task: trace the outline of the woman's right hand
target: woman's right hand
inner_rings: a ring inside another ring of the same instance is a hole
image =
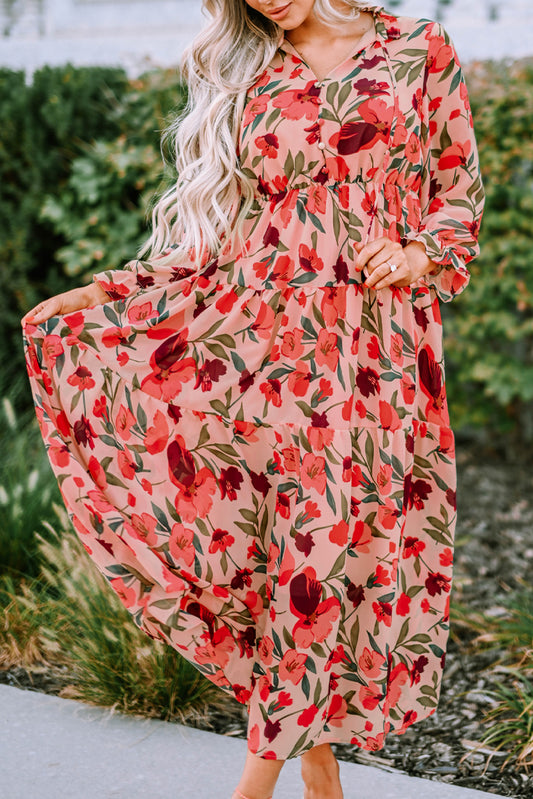
[[[86,286],[79,287],[52,297],[40,303],[34,308],[27,312],[21,320],[21,324],[27,323],[36,324],[40,324],[53,316],[71,313],[81,309],[109,302],[109,296],[97,283],[93,283]]]

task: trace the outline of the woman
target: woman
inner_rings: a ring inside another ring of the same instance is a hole
[[[49,299],[23,317],[28,369],[43,435],[71,517],[85,547],[142,630],[176,648],[213,681],[248,707],[248,761],[233,797],[270,798],[284,759],[301,756],[306,799],[338,799],[343,796],[331,742],[349,742],[368,750],[380,750],[389,731],[399,733],[436,711],[446,646],[456,506],[454,452],[445,396],[439,300],[448,301],[468,283],[466,264],[476,255],[483,196],[467,92],[457,57],[445,31],[436,22],[400,17],[348,0],[204,0],[212,21],[193,44],[183,67],[191,92],[186,116],[175,124],[178,182],[156,205],[148,258],[94,276],[94,284]]]

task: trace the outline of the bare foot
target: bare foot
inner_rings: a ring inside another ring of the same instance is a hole
[[[301,756],[301,771],[304,784],[304,799],[344,799],[339,774],[339,764],[329,744],[323,744],[309,750]]]

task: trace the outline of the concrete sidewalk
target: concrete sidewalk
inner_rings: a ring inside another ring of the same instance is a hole
[[[231,799],[246,753],[246,741],[156,720],[134,718],[70,700],[0,684],[0,799]],[[341,776],[346,799],[480,799],[495,795],[341,761]],[[302,799],[303,791],[297,758],[284,764],[274,799]]]

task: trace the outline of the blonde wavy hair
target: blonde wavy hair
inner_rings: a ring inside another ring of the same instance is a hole
[[[188,88],[188,103],[164,133],[163,140],[175,157],[176,183],[155,202],[152,214],[152,234],[140,252],[140,257],[161,258],[173,264],[188,261],[199,267],[220,254],[231,241],[243,246],[243,222],[253,203],[253,186],[240,167],[237,154],[238,137],[247,91],[272,60],[283,36],[283,31],[279,26],[252,8],[243,0],[203,0],[202,9],[211,19],[184,53],[180,69]],[[371,7],[356,0],[343,0],[347,11],[339,11],[333,4],[334,0],[315,0],[314,13],[319,20],[330,25],[355,19],[362,10]]]

